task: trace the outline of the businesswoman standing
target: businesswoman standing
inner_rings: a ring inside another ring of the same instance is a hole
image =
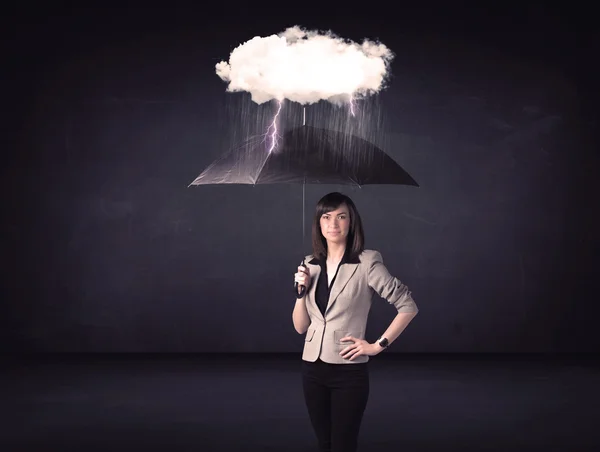
[[[317,204],[312,229],[312,242],[313,254],[306,257],[306,267],[300,265],[294,279],[298,286],[292,317],[294,327],[299,334],[306,334],[302,358],[302,377],[304,396],[310,419],[321,452],[356,452],[359,431],[369,394],[369,380],[368,365],[369,357],[379,354],[400,335],[417,313],[418,309],[406,286],[388,272],[378,251],[364,249],[364,234],[360,216],[352,200],[341,193],[335,192],[324,196]],[[398,313],[389,326],[373,344],[364,340],[369,310],[375,293],[395,306]]]

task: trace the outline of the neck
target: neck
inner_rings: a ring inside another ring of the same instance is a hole
[[[328,244],[327,256],[327,260],[333,262],[340,262],[343,257],[345,252],[346,246],[345,244]]]

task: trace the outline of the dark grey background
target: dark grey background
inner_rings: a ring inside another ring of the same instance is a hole
[[[188,184],[229,146],[261,128],[269,105],[258,109],[243,93],[228,94],[213,68],[238,45],[257,35],[277,33],[292,25],[326,29],[353,40],[378,38],[396,53],[389,88],[363,107],[365,130],[420,183],[420,187],[306,186],[307,234],[315,202],[328,191],[339,190],[353,197],[364,221],[368,248],[380,250],[390,271],[409,286],[421,312],[389,352],[541,352],[598,350],[597,319],[598,230],[595,86],[598,41],[583,10],[576,15],[557,7],[462,9],[458,8],[360,11],[349,8],[314,9],[298,4],[296,12],[274,14],[269,9],[226,10],[92,9],[10,11],[8,23],[5,125],[9,140],[2,173],[4,283],[1,348],[6,351],[181,352],[299,352],[303,338],[294,332],[291,321],[293,274],[306,249],[302,249],[302,186],[209,186],[188,188]],[[383,300],[375,299],[366,338],[373,341],[390,323],[395,311]],[[310,106],[307,116],[324,117],[323,106]]]

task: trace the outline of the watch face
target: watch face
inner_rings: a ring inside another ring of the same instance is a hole
[[[379,341],[380,346],[385,347],[389,346],[388,345],[388,340],[385,338],[384,338]]]

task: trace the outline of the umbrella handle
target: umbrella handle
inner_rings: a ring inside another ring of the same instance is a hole
[[[294,284],[294,288],[295,292],[299,298],[305,297],[304,296],[306,292],[306,287],[302,285],[301,288],[300,292],[298,292],[298,284],[296,281]]]
[[[296,281],[294,284],[294,290],[298,297],[301,298],[306,294],[306,288],[304,285],[300,286],[301,288],[300,292],[298,292],[298,284]],[[304,259],[302,263],[300,266],[306,269],[307,268],[305,264]]]

